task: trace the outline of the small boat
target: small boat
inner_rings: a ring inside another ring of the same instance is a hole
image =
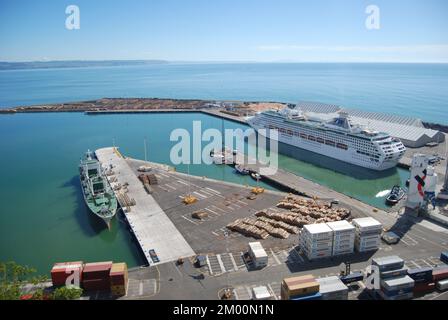
[[[241,165],[235,165],[235,168],[236,172],[242,175],[248,175],[250,173],[248,169],[245,168]]]
[[[258,180],[257,181],[261,179],[261,178],[260,174],[259,174],[255,172],[253,172],[252,174],[251,172],[251,176],[254,180]]]
[[[386,204],[389,205],[394,205],[396,204],[404,197],[405,193],[405,192],[400,186],[396,185],[394,186],[393,186],[391,191],[387,197],[386,200]]]

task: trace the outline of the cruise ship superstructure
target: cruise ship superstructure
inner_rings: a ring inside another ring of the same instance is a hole
[[[405,152],[406,148],[400,140],[382,132],[378,132],[353,124],[347,114],[342,112],[336,117],[327,121],[317,118],[308,117],[299,109],[286,108],[278,111],[271,110],[262,112],[248,119],[248,124],[261,134],[260,129],[266,129],[265,135],[273,140],[272,130],[277,130],[279,142],[310,151],[345,162],[366,168],[380,171],[395,167],[398,162]]]

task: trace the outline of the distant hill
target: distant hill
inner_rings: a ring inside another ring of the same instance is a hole
[[[60,68],[70,68],[93,67],[122,66],[136,66],[140,65],[163,64],[169,62],[162,60],[107,60],[101,61],[91,60],[93,61],[85,60],[75,60],[73,61],[41,61],[19,62],[0,62],[0,70],[7,70],[30,69],[37,69]]]

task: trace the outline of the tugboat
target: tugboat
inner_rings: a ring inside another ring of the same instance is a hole
[[[235,168],[236,172],[242,175],[248,175],[250,173],[248,169],[245,168],[241,165],[235,165]]]
[[[105,222],[109,230],[110,228],[110,222],[115,215],[117,210],[117,200],[104,174],[100,163],[89,150],[81,161],[79,168],[81,186],[85,202],[90,211]]]
[[[400,186],[396,185],[394,186],[393,186],[391,191],[387,197],[386,200],[386,204],[392,206],[396,204],[404,197],[405,193],[405,192]]]

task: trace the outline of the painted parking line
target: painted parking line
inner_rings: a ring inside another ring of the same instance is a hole
[[[165,184],[163,185],[173,190],[176,190],[176,188],[168,184]]]
[[[208,197],[212,197],[216,195],[212,193],[207,191],[206,190],[202,188],[202,189],[199,190],[201,193],[207,195]]]
[[[208,197],[195,191],[193,193],[204,199],[205,199],[207,198]]]
[[[212,192],[218,194],[222,194],[220,192],[214,189],[207,187],[205,189],[212,191]]]
[[[206,259],[207,264],[209,271],[210,275],[213,275],[213,273],[210,262],[208,255],[207,254]]]
[[[245,206],[249,204],[245,202],[240,200],[237,200],[237,202],[238,202]]]
[[[416,261],[418,261],[418,262],[429,267],[433,267],[433,265],[432,265],[425,260],[424,259],[420,259]]]
[[[166,192],[169,192],[169,190],[159,185],[158,187]]]
[[[407,261],[406,264],[408,267],[410,263],[415,267],[413,268],[421,268],[421,266],[414,261],[413,260]]]
[[[282,264],[281,263],[280,261],[275,254],[271,248],[270,251],[272,255],[272,256],[278,265]]]
[[[219,216],[221,215],[216,212],[212,210],[207,207],[203,209],[209,212],[214,215]]]
[[[431,257],[427,259],[428,261],[434,265],[439,265],[441,263],[439,259],[435,257]]]
[[[161,172],[157,172],[160,173],[158,174],[164,177],[169,178],[170,176]]]
[[[181,217],[190,222],[196,225],[198,225],[200,224],[188,218],[183,215]]]
[[[238,271],[238,267],[236,263],[232,253],[229,253],[229,256],[234,267],[235,272],[237,269]]]
[[[220,212],[226,213],[226,211],[214,205],[209,206],[212,207],[217,210],[222,211]]]
[[[188,183],[187,183],[182,180],[177,180],[178,183],[188,186]]]

